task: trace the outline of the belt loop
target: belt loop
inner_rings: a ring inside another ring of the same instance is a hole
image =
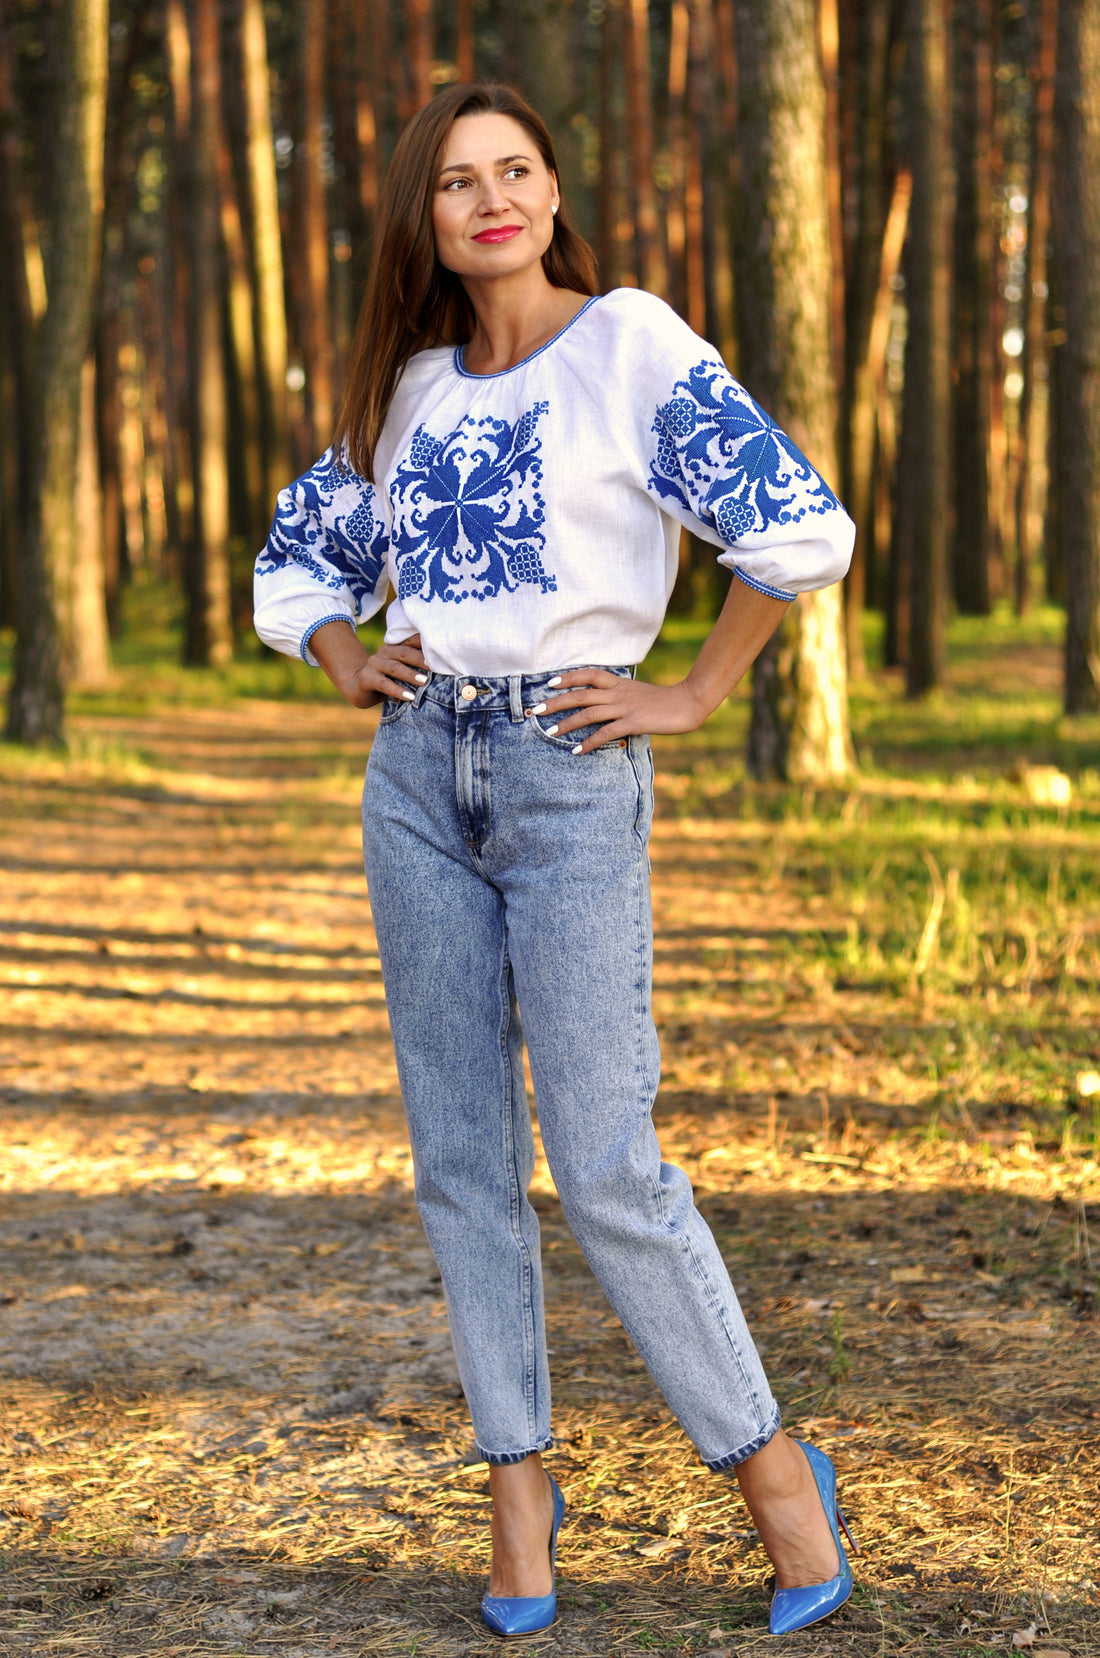
[[[521,723],[525,717],[523,703],[523,675],[509,675],[508,679],[509,695],[509,705],[512,723]]]
[[[414,698],[413,706],[419,708],[422,701],[428,690],[433,678],[430,670],[428,670],[428,681],[423,685],[417,687]]]

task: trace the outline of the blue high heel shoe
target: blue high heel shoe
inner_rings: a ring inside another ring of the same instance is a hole
[[[495,1633],[505,1636],[535,1633],[549,1627],[556,1619],[556,1587],[553,1583],[549,1595],[533,1597],[493,1597],[487,1591],[481,1604],[481,1615],[487,1626]],[[549,1476],[554,1502],[553,1521],[549,1547],[552,1578],[555,1571],[557,1535],[565,1513],[565,1500],[555,1480]]]
[[[776,1590],[771,1606],[769,1624],[770,1633],[776,1635],[794,1632],[824,1619],[846,1602],[853,1591],[853,1574],[840,1539],[838,1524],[842,1527],[854,1553],[860,1552],[836,1503],[836,1478],[834,1465],[827,1455],[809,1443],[797,1441],[807,1458],[836,1544],[840,1569],[835,1577],[820,1584]]]

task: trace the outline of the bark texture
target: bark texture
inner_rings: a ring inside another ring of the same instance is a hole
[[[229,486],[227,460],[227,402],[222,310],[224,272],[221,245],[217,146],[224,142],[220,116],[220,48],[217,0],[190,0],[192,106],[189,217],[191,239],[190,278],[191,316],[192,468],[195,485],[192,534],[187,565],[188,614],[185,659],[191,665],[223,666],[232,655],[228,550],[229,526]]]
[[[836,395],[830,331],[832,271],[824,134],[825,98],[813,0],[736,0],[741,191],[736,260],[741,379],[832,483],[836,481]],[[765,763],[764,756],[785,754],[785,773],[791,780],[823,782],[843,777],[852,767],[843,627],[838,585],[801,598],[784,625],[786,639],[773,644],[777,668],[789,686],[754,699],[748,759],[758,775],[778,772],[780,761]],[[782,735],[763,731],[761,722],[778,717],[785,725]],[[766,658],[760,676],[772,672]]]
[[[994,361],[991,301],[994,285],[994,229],[992,204],[993,81],[992,68],[992,0],[967,0],[957,8],[956,141],[957,173],[954,282],[955,304],[954,486],[953,583],[957,606],[963,614],[987,615],[991,608],[990,569],[994,529],[991,508],[990,448]]]
[[[32,407],[32,484],[22,544],[15,666],[8,707],[7,736],[12,740],[40,746],[64,742],[64,652],[62,628],[75,561],[82,554],[77,493],[83,370],[89,354],[99,261],[108,37],[107,0],[69,0],[54,15],[51,49],[55,55],[56,79],[50,137],[49,252],[46,273],[47,306],[36,336],[36,394]]]
[[[1020,458],[1015,499],[1016,560],[1014,586],[1015,609],[1021,615],[1031,606],[1034,569],[1042,553],[1048,481],[1046,456],[1049,403],[1045,330],[1048,293],[1053,141],[1053,109],[1058,0],[1041,0],[1035,31],[1032,67],[1033,99],[1029,165],[1027,248],[1026,252],[1024,344],[1020,363],[1023,385],[1018,410]]]
[[[1062,0],[1059,10],[1055,110],[1058,151],[1055,177],[1056,237],[1056,293],[1064,314],[1065,341],[1058,347],[1056,480],[1058,517],[1066,580],[1065,705],[1068,714],[1100,708],[1100,0]]]
[[[282,250],[272,126],[271,101],[266,32],[262,0],[241,0],[240,28],[246,120],[246,157],[250,205],[252,259],[256,287],[258,368],[263,416],[264,456],[264,499],[269,515],[274,509],[274,498],[290,477],[287,402],[287,333]]]
[[[950,490],[952,209],[947,0],[909,0],[908,17],[909,147],[913,181],[906,264],[909,329],[906,345],[898,504],[898,539],[907,554],[909,611],[906,659],[908,694],[919,697],[942,682],[945,668],[945,628]]]

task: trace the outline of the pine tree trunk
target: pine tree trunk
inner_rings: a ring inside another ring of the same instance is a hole
[[[909,327],[906,345],[898,512],[907,514],[902,533],[909,550],[909,637],[906,655],[908,695],[920,696],[942,683],[945,669],[945,629],[947,576],[951,393],[950,324],[952,222],[947,0],[911,0],[908,9],[909,142],[913,179],[906,264]]]
[[[852,564],[845,583],[846,642],[850,675],[861,678],[865,670],[862,630],[868,583],[875,548],[873,485],[876,407],[876,377],[870,340],[888,263],[884,245],[887,183],[885,149],[890,11],[889,0],[868,0],[862,7],[849,2],[840,14],[846,61],[852,63],[857,111],[849,172],[856,202],[845,288],[845,344],[841,468],[846,503],[857,528]],[[897,274],[896,255],[889,275]]]
[[[990,146],[993,124],[993,85],[991,55],[992,0],[966,0],[960,5],[957,28],[956,153],[957,184],[954,249],[955,341],[953,586],[956,602],[962,614],[985,615],[990,613],[991,505],[990,451],[993,381],[993,335],[990,308],[994,279],[994,235]]]
[[[76,490],[84,365],[91,347],[94,300],[98,281],[107,70],[108,14],[106,0],[70,0],[53,15],[51,48],[57,73],[47,160],[51,187],[45,204],[51,226],[46,284],[47,306],[38,332],[32,454],[32,489],[22,543],[18,624],[13,678],[8,707],[8,739],[29,744],[58,744],[64,741],[62,616],[66,607],[66,591],[80,550]]]
[[[82,370],[76,488],[77,520],[75,531],[72,568],[66,586],[66,612],[61,633],[66,643],[67,670],[66,681],[69,688],[88,690],[100,688],[108,681],[110,670],[110,649],[106,597],[102,499],[96,413],[96,368],[94,351],[89,350]]]
[[[240,30],[252,252],[256,289],[256,332],[263,425],[264,478],[263,495],[267,515],[273,513],[275,497],[290,477],[287,398],[287,331],[282,249],[272,125],[270,84],[263,0],[241,0]]]
[[[414,109],[418,109],[430,101],[432,90],[430,74],[432,61],[432,23],[431,0],[405,0],[404,8],[408,41],[409,64],[411,75]]]
[[[668,295],[670,302],[682,315],[686,314],[687,283],[686,274],[686,203],[688,168],[688,126],[686,104],[689,52],[689,0],[672,0],[667,93],[668,115],[668,139],[667,143],[669,182],[668,198],[665,216],[668,250]]]
[[[194,525],[187,563],[188,614],[185,659],[190,666],[225,666],[232,654],[229,564],[228,559],[229,515],[226,376],[222,324],[223,278],[217,150],[221,141],[218,0],[191,0],[192,139],[189,201],[191,322],[192,464],[194,483]]]
[[[740,227],[736,237],[740,372],[745,384],[828,479],[836,479],[836,396],[830,328],[832,269],[824,140],[825,101],[814,0],[736,0],[741,178]],[[749,761],[764,770],[760,756],[785,756],[785,773],[791,780],[825,782],[841,778],[852,768],[840,585],[801,598],[785,625],[788,639],[775,644],[777,667],[790,686],[775,695],[754,694]],[[763,729],[766,720],[783,722],[779,732]],[[759,672],[762,683],[771,671],[767,656]]]
[[[465,84],[472,82],[475,74],[474,45],[471,10],[471,0],[456,0],[455,9],[456,58],[457,77],[460,83]]]
[[[231,520],[236,533],[243,534],[250,545],[258,547],[265,541],[270,518],[265,501],[256,343],[254,331],[255,299],[233,165],[223,125],[216,150],[222,244],[224,249],[229,333],[233,369],[234,415],[230,432],[230,449],[234,460]]]
[[[374,54],[374,20],[371,7],[360,0],[346,0],[352,55],[352,79],[355,107],[355,146],[358,199],[357,227],[364,244],[355,250],[365,265],[365,243],[372,233],[380,185],[380,171],[378,85],[379,76]]]
[[[1057,27],[1058,0],[1040,0],[1032,62],[1033,96],[1029,163],[1027,252],[1026,257],[1024,347],[1020,363],[1023,385],[1018,407],[1020,461],[1015,504],[1016,548],[1014,599],[1018,615],[1030,609],[1034,569],[1042,550],[1047,474],[1046,457],[1049,384],[1044,384],[1047,359],[1045,334],[1052,179],[1054,73]]]
[[[665,244],[658,213],[654,161],[655,152],[648,5],[647,0],[623,0],[628,133],[641,287],[664,298],[668,288],[668,272]]]
[[[314,455],[331,443],[334,421],[333,368],[326,183],[323,167],[324,122],[325,0],[301,0],[299,41],[301,157],[295,174],[298,191],[298,232],[301,238],[302,312],[299,329],[305,361],[307,403]]]
[[[1056,480],[1059,528],[1064,556],[1067,606],[1064,697],[1067,714],[1100,708],[1100,0],[1062,0],[1059,9],[1055,102],[1058,153],[1055,170],[1055,227],[1056,295],[1064,312],[1065,342],[1060,346],[1056,385],[1058,442]]]
[[[599,167],[596,210],[596,249],[599,265],[601,290],[608,291],[622,285],[622,269],[617,231],[618,225],[618,196],[616,170],[618,124],[616,106],[616,69],[620,59],[621,33],[621,12],[616,0],[608,0],[600,26],[598,69],[598,105]]]
[[[736,122],[736,62],[732,0],[693,0],[692,36],[694,86],[699,89],[699,105],[707,114],[701,158],[703,203],[705,300],[707,321],[705,332],[718,346],[731,373],[738,373],[733,254],[733,205],[737,195],[738,157]]]
[[[707,65],[702,48],[707,20],[702,6],[696,1],[690,8],[688,79],[689,108],[692,114],[688,129],[685,188],[685,318],[699,335],[706,335],[708,314],[706,271],[704,165],[704,146],[713,123],[713,100],[709,93]]]
[[[869,569],[879,545],[888,545],[888,537],[880,541],[877,522],[875,455],[885,460],[882,413],[889,410],[890,427],[889,446],[892,455],[892,412],[885,380],[894,280],[898,272],[905,239],[912,185],[908,171],[901,171],[897,177],[877,259],[877,285],[868,329],[864,331],[862,316],[858,323],[863,345],[854,367],[849,401],[848,444],[849,507],[857,527],[856,547],[845,590],[845,613],[849,668],[853,677],[864,672],[862,625]]]

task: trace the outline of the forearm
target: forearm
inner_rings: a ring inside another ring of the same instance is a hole
[[[324,672],[344,698],[359,708],[368,708],[382,701],[382,693],[359,684],[358,677],[371,659],[351,624],[340,621],[331,621],[316,629],[309,641],[310,648]]]
[[[789,607],[788,602],[762,593],[734,577],[722,609],[684,682],[684,687],[699,710],[699,723],[706,719],[737,686],[783,619]]]

